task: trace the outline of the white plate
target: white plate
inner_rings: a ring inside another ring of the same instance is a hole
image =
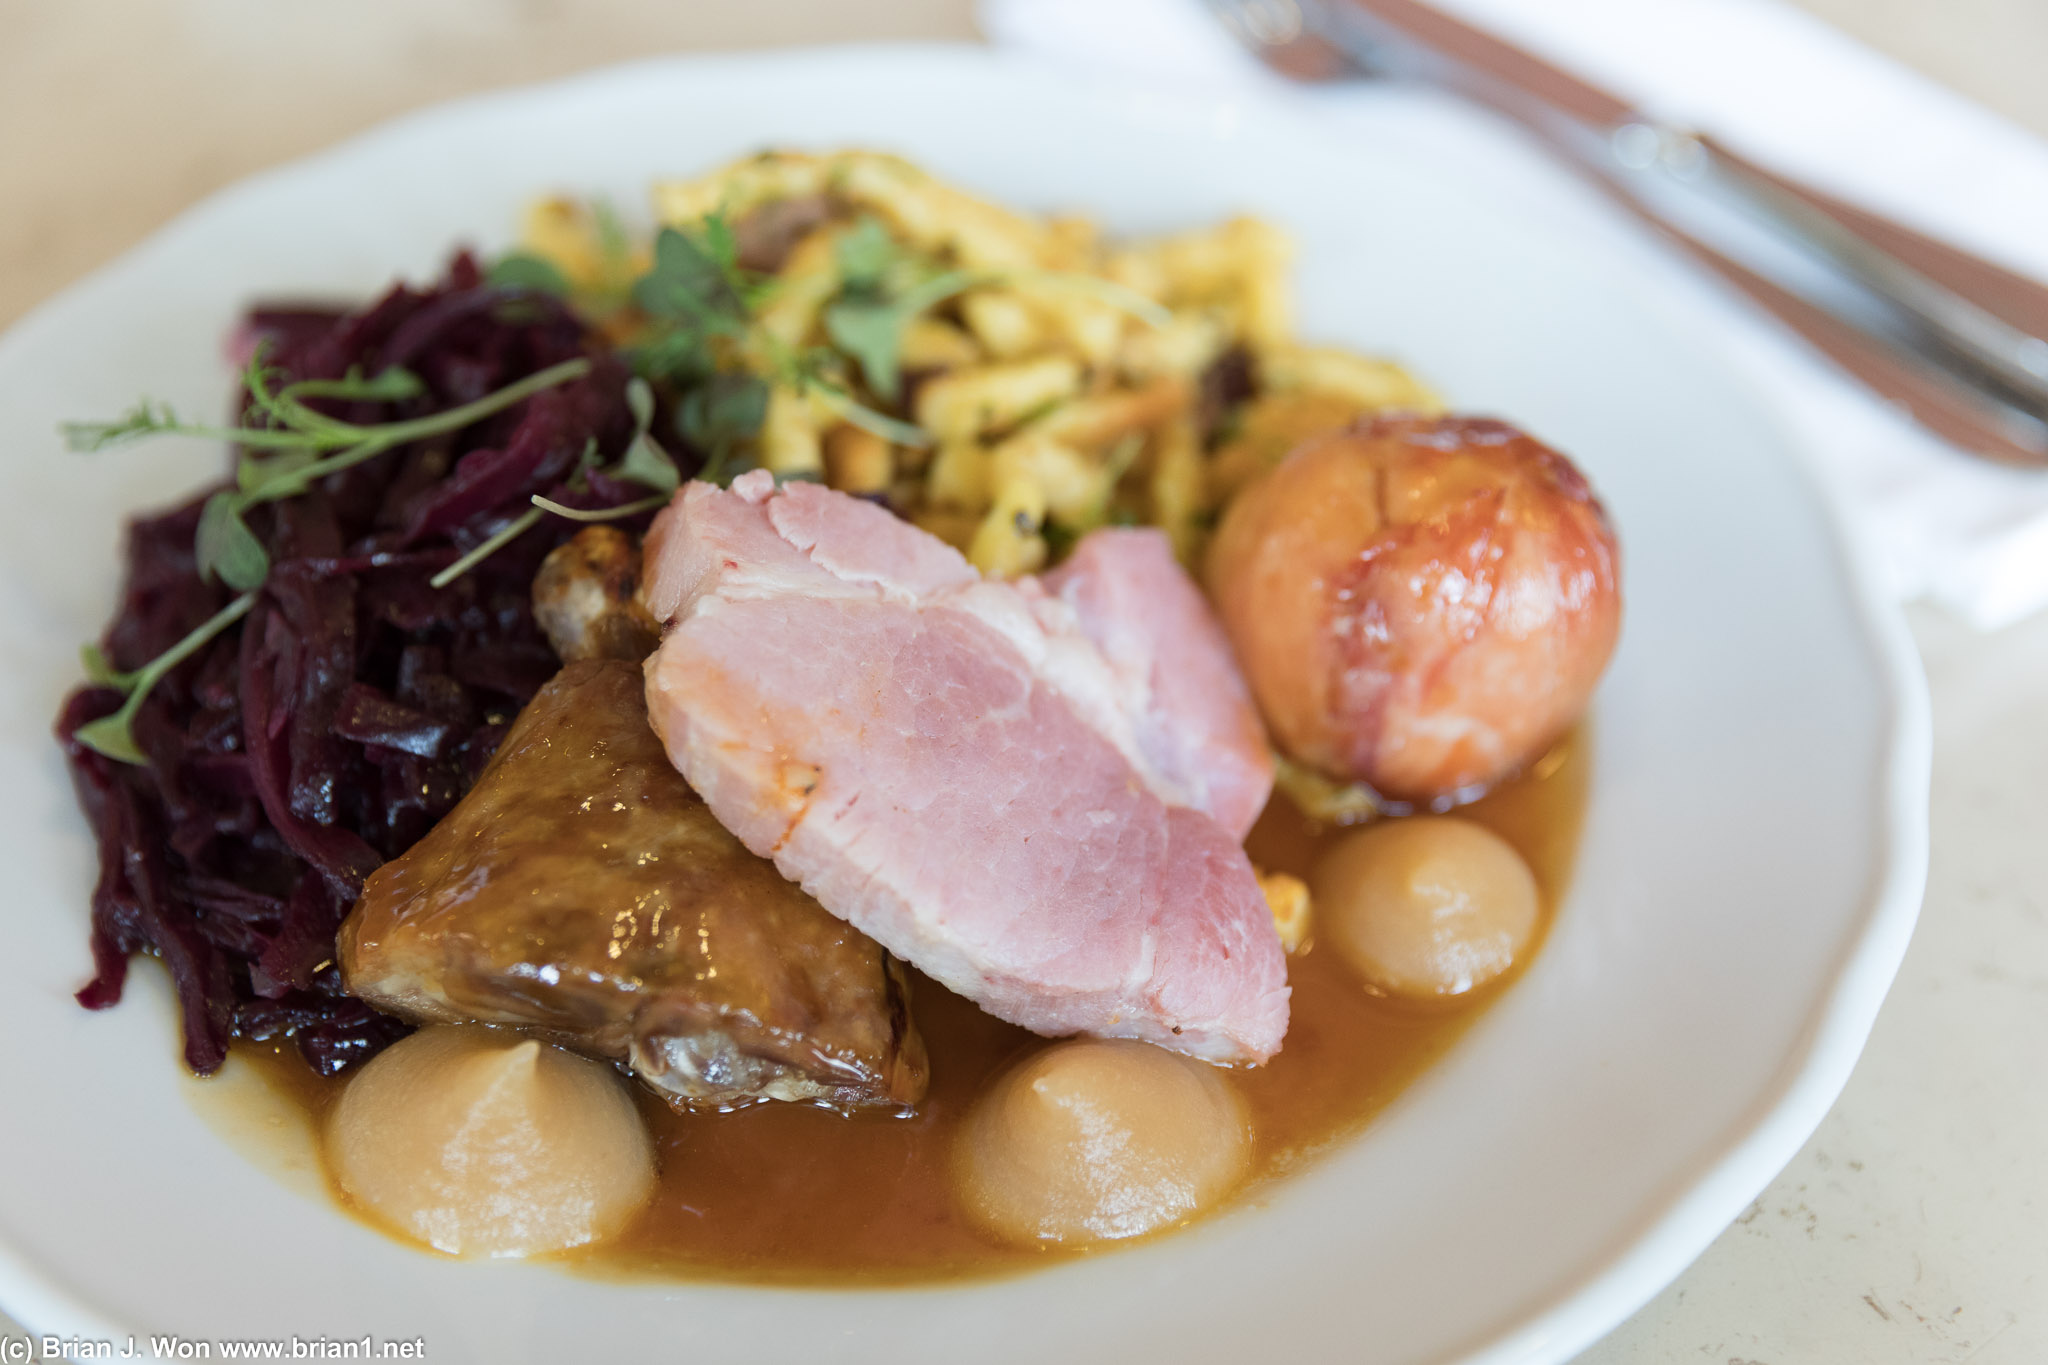
[[[976,50],[940,47],[661,61],[435,110],[216,197],[0,340],[0,437],[10,501],[0,516],[0,631],[11,663],[0,680],[0,845],[11,888],[0,961],[0,1302],[37,1330],[99,1336],[425,1338],[432,1361],[783,1360],[1557,1361],[1597,1337],[1677,1274],[1795,1152],[1844,1083],[1910,933],[1924,869],[1928,726],[1917,670],[1898,623],[1852,570],[1822,507],[1754,402],[1655,301],[1656,284],[1533,228],[1488,195],[1487,143],[1450,169],[1402,155],[1400,102],[1384,106],[1380,139],[1338,146],[1283,116],[1082,85]],[[153,970],[116,1012],[78,1011],[92,854],[47,730],[76,659],[113,604],[120,513],[179,494],[219,467],[217,451],[155,447],[89,458],[60,451],[56,421],[115,412],[143,391],[209,415],[225,401],[220,341],[243,303],[265,294],[369,294],[395,274],[428,277],[455,241],[504,244],[528,196],[558,186],[638,204],[650,177],[691,172],[762,145],[882,145],[1005,202],[1095,213],[1121,232],[1163,229],[1254,209],[1299,237],[1303,329],[1312,337],[1400,355],[1467,408],[1509,415],[1580,459],[1611,509],[1625,545],[1624,641],[1598,700],[1592,799],[1575,888],[1534,970],[1362,1138],[1250,1207],[1155,1244],[1002,1282],[904,1292],[808,1292],[590,1282],[539,1266],[453,1264],[393,1245],[237,1154],[192,1111],[175,1070],[173,1027]]]

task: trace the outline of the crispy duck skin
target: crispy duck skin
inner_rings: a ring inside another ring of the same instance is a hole
[[[350,990],[377,1007],[418,1022],[477,1021],[534,1028],[588,1055],[622,1062],[677,1107],[733,1107],[768,1098],[841,1106],[914,1106],[927,1086],[926,1050],[910,1018],[904,969],[870,939],[831,915],[723,828],[672,765],[647,721],[641,668],[618,658],[571,662],[524,710],[473,791],[412,850],[374,873],[339,936],[341,963]]]

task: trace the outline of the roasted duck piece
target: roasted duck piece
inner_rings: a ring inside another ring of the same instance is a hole
[[[765,1099],[908,1107],[922,1098],[928,1074],[924,1046],[910,1018],[905,973],[877,944],[830,914],[725,830],[670,763],[647,721],[641,667],[615,658],[570,663],[524,710],[472,792],[409,853],[375,871],[338,937],[340,960],[350,990],[380,1008],[419,1022],[475,1021],[534,1027],[578,1051],[623,1062],[677,1106],[731,1107]]]
[[[635,597],[641,570],[641,552],[632,537],[612,526],[592,525],[559,546],[544,559],[532,585],[534,617],[563,663],[592,658],[644,659],[659,643],[659,626]]]

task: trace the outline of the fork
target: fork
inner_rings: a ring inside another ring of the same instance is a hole
[[[1387,77],[1427,82],[1477,101],[1512,119],[1626,209],[1800,335],[1879,396],[1904,408],[1920,425],[1970,453],[2017,465],[2048,466],[2048,287],[1761,166],[1706,135],[1665,122],[1515,46],[1417,0],[1207,0],[1229,31],[1265,63],[1298,80]]]

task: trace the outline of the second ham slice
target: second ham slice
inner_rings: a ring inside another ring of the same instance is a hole
[[[832,912],[991,1013],[1043,1033],[1137,1038],[1221,1063],[1261,1063],[1278,1050],[1288,1023],[1285,955],[1239,837],[1271,777],[1240,683],[1195,591],[1174,569],[1153,639],[1089,574],[1152,558],[1134,542],[1086,559],[1048,585],[985,581],[950,547],[871,504],[804,483],[781,489],[757,471],[724,490],[692,483],[658,519],[648,540],[643,599],[668,631],[648,666],[649,713],[673,760],[723,824]],[[1221,698],[1187,680],[1189,667],[1236,690]],[[1188,724],[1196,742],[1162,744],[1161,724]],[[1191,610],[1209,636],[1182,631]]]

